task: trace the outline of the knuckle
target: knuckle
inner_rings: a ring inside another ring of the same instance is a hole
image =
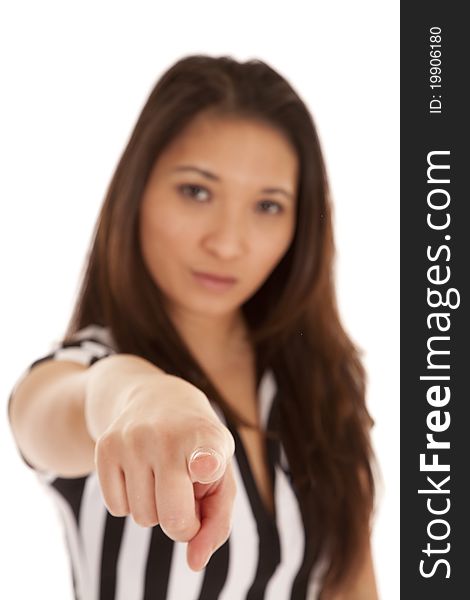
[[[199,414],[195,416],[191,419],[191,425],[200,429],[204,433],[211,434],[220,435],[223,426],[220,422],[208,417],[209,416]]]
[[[163,531],[170,537],[176,541],[188,541],[191,539],[192,527],[190,521],[186,517],[174,515],[175,516],[166,516],[166,517],[160,521],[160,525]]]
[[[106,432],[96,441],[96,453],[97,457],[108,458],[115,456],[120,444],[119,442],[118,435],[114,432]]]
[[[123,432],[124,444],[127,450],[138,456],[144,455],[147,451],[152,448],[155,442],[155,435],[151,428],[146,424],[136,424],[125,428],[127,429]]]
[[[174,451],[178,435],[174,428],[165,423],[159,423],[155,425],[155,429],[156,433],[155,438],[157,444],[160,450],[165,453],[172,454]]]
[[[158,524],[158,520],[156,516],[149,513],[139,511],[132,513],[132,517],[135,523],[140,526],[146,528],[152,527]]]
[[[106,505],[109,513],[113,516],[118,517],[123,517],[128,515],[129,511],[126,506],[122,504],[110,501],[112,502],[105,502]]]
[[[218,420],[214,421],[206,419],[205,421],[208,431],[219,437],[223,440],[225,439],[226,432],[230,433],[228,429]]]
[[[194,438],[194,432],[196,432],[197,446],[215,446],[215,449],[219,450],[226,447],[226,435],[224,430],[225,428],[223,424],[212,420],[206,417],[200,416],[202,417],[195,417],[191,422],[191,433],[193,433],[192,437]]]

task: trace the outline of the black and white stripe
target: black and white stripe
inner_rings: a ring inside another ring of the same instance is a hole
[[[236,448],[233,467],[238,492],[234,503],[232,532],[226,543],[215,553],[204,571],[196,573],[188,567],[186,559],[186,543],[172,542],[158,526],[146,529],[135,524],[131,517],[119,518],[109,515],[103,502],[96,473],[83,478],[65,479],[50,473],[38,473],[40,480],[49,490],[60,511],[64,525],[73,568],[74,587],[77,600],[314,600],[318,598],[321,573],[321,564],[313,572],[308,550],[305,544],[305,532],[297,498],[290,480],[287,459],[280,442],[267,440],[268,462],[274,484],[275,515],[269,513],[259,493],[243,444],[234,427],[226,421],[221,411],[214,406],[219,417],[234,435]],[[78,333],[72,342],[65,345],[58,344],[48,355],[34,362],[23,376],[33,367],[46,359],[69,360],[88,365],[117,351],[108,330],[92,324]],[[276,427],[277,390],[273,372],[269,370],[264,373],[258,388],[260,423],[264,429]]]

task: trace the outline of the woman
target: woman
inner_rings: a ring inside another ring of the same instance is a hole
[[[341,326],[334,293],[332,218],[324,163],[315,127],[303,102],[283,78],[260,60],[241,63],[227,57],[190,56],[177,62],[160,78],[144,107],[111,182],[99,219],[77,303],[64,339],[49,354],[31,365],[15,386],[10,399],[10,421],[21,454],[53,494],[63,514],[72,561],[75,592],[78,598],[179,598],[368,600],[377,598],[370,548],[370,526],[374,503],[373,454],[370,441],[371,420],[365,405],[365,374],[357,350]]]

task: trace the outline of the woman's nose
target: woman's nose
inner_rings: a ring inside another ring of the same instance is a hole
[[[220,211],[218,215],[213,215],[213,218],[208,226],[203,242],[206,249],[220,257],[226,259],[236,258],[244,253],[247,247],[247,227],[242,214],[226,211]]]

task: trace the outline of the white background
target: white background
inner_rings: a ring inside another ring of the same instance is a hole
[[[364,1],[222,2],[53,2],[3,2],[0,14],[0,55],[3,61],[0,124],[1,271],[2,283],[0,390],[2,409],[0,424],[0,457],[3,475],[0,499],[0,552],[3,564],[0,577],[0,598],[7,600],[41,599],[64,600],[71,598],[68,561],[64,550],[61,529],[51,502],[17,456],[5,418],[7,397],[18,376],[28,364],[48,351],[51,342],[62,335],[68,320],[95,220],[110,178],[144,101],[160,74],[182,56],[194,53],[227,54],[241,60],[261,57],[289,80],[313,112],[323,145],[333,193],[337,252],[336,275],[340,308],[347,330],[363,351],[369,378],[367,405],[376,423],[372,437],[382,473],[373,538],[373,554],[381,599],[397,600],[399,593],[399,2]]]

